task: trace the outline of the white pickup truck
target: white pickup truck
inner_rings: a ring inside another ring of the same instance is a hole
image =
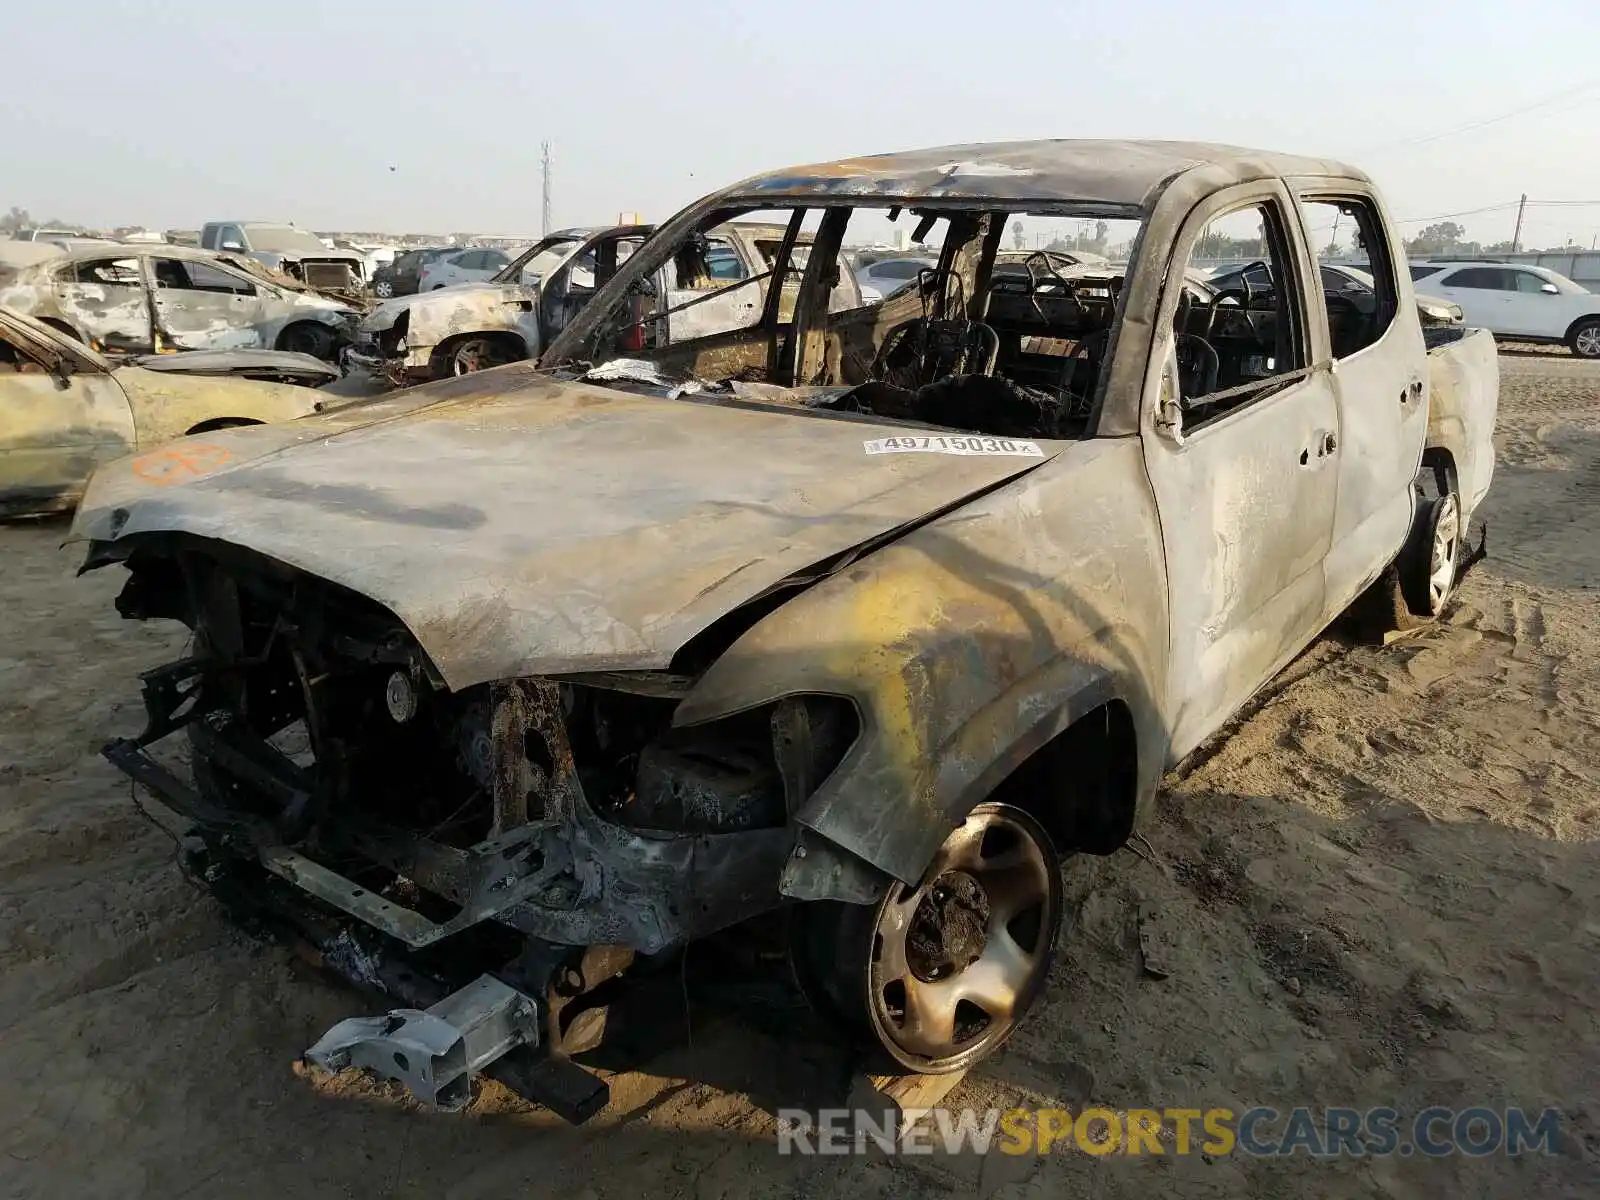
[[[184,620],[197,634],[185,658],[143,676],[148,728],[105,752],[193,825],[193,871],[235,906],[303,929],[327,965],[394,994],[405,1010],[340,1023],[308,1053],[325,1066],[366,1065],[443,1104],[461,1099],[467,1075],[510,1050],[529,1093],[581,1118],[603,1088],[570,1061],[604,1031],[594,1012],[634,979],[631,962],[788,906],[792,963],[815,1004],[899,1071],[955,1072],[1001,1046],[1044,989],[1063,922],[1062,855],[1111,853],[1127,840],[1167,769],[1201,744],[1340,614],[1360,603],[1403,625],[1443,615],[1465,560],[1464,532],[1491,483],[1498,376],[1492,338],[1460,327],[1423,332],[1399,236],[1367,176],[1335,162],[1193,143],[1050,141],[949,147],[790,168],[745,180],[688,207],[621,262],[535,361],[426,386],[296,422],[207,434],[208,457],[180,482],[113,465],[94,477],[73,528],[92,568],[125,563],[124,616]],[[652,281],[726,223],[760,211],[782,229],[767,269],[785,281],[734,326],[660,338]],[[897,219],[943,235],[936,265],[887,301],[836,308],[844,238],[876,238]],[[1043,255],[994,271],[1008,229],[1043,217],[1126,222],[1136,241],[1127,266],[1064,271]],[[1337,219],[1370,251],[1371,294],[1355,302],[1320,283],[1317,231]],[[1218,289],[1196,285],[1188,269],[1223,231],[1254,238],[1265,270]],[[149,754],[149,745],[182,729],[192,745],[192,781]]]

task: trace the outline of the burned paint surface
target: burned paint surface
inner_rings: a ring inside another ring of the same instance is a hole
[[[12,513],[71,507],[95,469],[140,449],[148,451],[199,426],[219,421],[264,422],[291,420],[317,410],[317,394],[304,388],[228,378],[189,377],[112,364],[64,335],[16,313],[0,309],[0,340],[10,361],[0,363],[0,508]],[[156,469],[150,461],[136,459],[127,469],[141,481],[172,483],[192,472]]]
[[[84,501],[72,536],[109,542],[112,509],[128,512],[118,538],[172,531],[251,545],[263,553],[377,598],[404,619],[452,688],[524,674],[666,666],[682,643],[723,613],[792,573],[1039,464],[1042,458],[866,455],[863,441],[896,432],[893,427],[669,401],[550,381],[521,366],[416,390],[418,407],[386,420],[384,407],[344,411],[277,428],[225,431],[235,462],[187,486],[162,489],[158,504],[140,500],[141,482],[123,467],[100,472]],[[428,393],[449,397],[475,381],[477,393],[425,403]],[[445,517],[453,537],[438,540]]]

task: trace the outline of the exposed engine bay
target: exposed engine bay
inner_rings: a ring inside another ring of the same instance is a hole
[[[176,617],[194,629],[192,655],[144,676],[147,730],[108,748],[107,756],[192,823],[190,866],[245,918],[293,927],[332,966],[355,981],[419,1004],[488,975],[513,982],[507,1013],[537,996],[547,1010],[546,1049],[573,1050],[554,987],[605,950],[608,979],[632,962],[730,926],[782,903],[776,880],[794,839],[788,818],[843,757],[859,731],[854,707],[840,697],[800,696],[698,726],[674,727],[673,714],[694,676],[673,671],[498,682],[450,691],[400,621],[375,603],[250,552],[197,541],[180,556],[134,554],[118,610],[130,618]],[[189,739],[194,785],[179,779],[148,747],[177,732]]]

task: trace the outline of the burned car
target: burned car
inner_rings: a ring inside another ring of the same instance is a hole
[[[563,229],[540,240],[487,281],[449,286],[383,301],[364,317],[347,361],[400,387],[424,379],[466,374],[538,355],[654,230],[651,226]],[[631,304],[639,315],[658,314],[651,332],[656,341],[692,339],[746,323],[784,237],[784,227],[738,222],[703,232],[636,286]],[[829,299],[834,310],[859,307],[863,299],[853,276],[845,272]],[[782,296],[795,296],[809,238],[802,238],[794,252]]]
[[[288,420],[322,410],[320,395],[302,386],[279,386],[285,383],[326,383],[331,369],[319,360],[282,352],[198,352],[108,360],[86,346],[22,314],[0,307],[0,519],[71,509],[96,467],[139,450],[146,474],[181,477],[189,457],[206,458],[203,442],[168,456],[156,450],[162,443],[184,436],[262,422]]]
[[[106,754],[191,826],[190,865],[226,902],[311,942],[331,969],[397,998],[393,1013],[341,1021],[308,1052],[314,1062],[379,1070],[432,1102],[459,1103],[474,1069],[512,1059],[536,1099],[573,1095],[573,1056],[603,1034],[605,1008],[647,960],[761,914],[786,909],[794,972],[819,1009],[898,1071],[955,1072],[997,1049],[1042,994],[1063,919],[1062,856],[1117,850],[1149,805],[1164,770],[1195,749],[1339,614],[1356,605],[1387,626],[1427,622],[1446,612],[1493,469],[1495,347],[1480,331],[1421,331],[1401,242],[1367,176],[1331,161],[1193,143],[1058,141],[950,147],[790,168],[740,182],[689,207],[636,248],[534,361],[444,381],[289,425],[218,433],[213,469],[159,489],[121,465],[98,473],[73,527],[91,569],[123,564],[122,615],[192,626],[192,653],[143,677],[148,726]],[[744,318],[684,339],[651,294],[657,271],[740,219],[782,228]],[[1008,228],[1047,238],[1082,220],[1108,221],[1135,246],[1128,266],[1096,280],[993,270]],[[915,287],[874,305],[834,308],[844,238],[880,239],[898,221],[939,254]],[[1310,236],[1332,209],[1374,249],[1375,304],[1328,308]],[[1254,237],[1282,287],[1210,293],[1184,282],[1199,249],[1222,237]],[[167,737],[188,740],[192,766],[162,755]]]
[[[169,246],[108,244],[94,249],[72,251],[10,274],[0,286],[0,303],[27,314],[104,353],[150,353],[174,350],[278,349],[332,361],[352,338],[359,312],[350,305],[292,284],[279,284],[205,251]]]

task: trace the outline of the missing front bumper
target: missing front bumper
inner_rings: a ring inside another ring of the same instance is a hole
[[[486,974],[426,1010],[397,1009],[381,1017],[351,1017],[333,1026],[305,1053],[306,1060],[333,1072],[354,1066],[404,1085],[419,1101],[439,1108],[456,1111],[469,1101],[471,1078],[519,1047],[538,1048],[540,1018],[536,1000]]]

